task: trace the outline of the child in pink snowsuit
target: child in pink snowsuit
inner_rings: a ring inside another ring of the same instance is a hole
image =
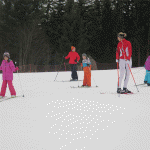
[[[0,95],[0,98],[4,97],[6,92],[7,83],[8,83],[9,89],[12,97],[15,97],[16,96],[16,92],[12,83],[13,77],[13,72],[17,72],[15,71],[19,70],[18,67],[15,68],[13,61],[8,58],[10,58],[10,54],[7,52],[5,52],[3,56],[4,57],[4,61],[3,59],[2,63],[0,67],[0,71],[1,69],[3,73],[2,72],[3,77],[3,81]]]

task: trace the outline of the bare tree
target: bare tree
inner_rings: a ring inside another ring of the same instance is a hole
[[[42,59],[44,61],[46,61],[46,59],[48,64],[48,60],[50,54],[49,49],[49,45],[43,30],[40,29],[38,25],[38,20],[34,20],[30,25],[31,26],[24,25],[24,26],[19,28],[19,33],[20,31],[19,38],[18,36],[20,42],[19,49],[19,63],[20,67],[21,65],[34,64],[36,62],[37,62]]]

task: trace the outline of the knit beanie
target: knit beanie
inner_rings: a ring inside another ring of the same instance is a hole
[[[76,47],[72,46],[71,46],[71,51]]]
[[[87,56],[84,52],[82,55],[83,58],[83,56],[87,57]]]

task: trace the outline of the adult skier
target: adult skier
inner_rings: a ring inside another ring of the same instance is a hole
[[[125,39],[126,35],[126,33],[121,32],[119,33],[118,34],[118,40],[119,42],[117,46],[116,56],[116,60],[117,64],[119,62],[120,75],[119,82],[119,87],[117,89],[117,93],[130,93],[132,92],[127,89],[127,85],[129,80],[130,73],[130,69],[128,68],[130,67],[131,69],[132,63],[132,46],[130,42]],[[121,84],[124,74],[125,76],[123,90],[121,88]],[[129,67],[127,66],[129,65]]]
[[[69,64],[71,65],[71,69],[72,73],[71,75],[72,79],[69,81],[77,81],[78,80],[77,69],[77,63],[79,63],[80,57],[78,53],[76,52],[76,48],[73,46],[71,46],[71,50],[67,56],[66,55],[65,59],[69,59],[70,57]]]

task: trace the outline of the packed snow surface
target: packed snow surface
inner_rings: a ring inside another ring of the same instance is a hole
[[[67,81],[71,79],[71,72],[59,72],[55,82],[54,80],[58,72],[28,73],[14,73],[14,78],[13,82],[17,95],[23,95],[26,97],[19,97],[0,102],[0,150],[150,150],[150,144],[150,87],[146,86],[138,86],[138,93],[131,74],[129,80],[128,89],[136,94],[126,95],[110,94],[116,92],[117,88],[117,70],[96,70],[92,72],[92,86],[98,86],[98,88],[70,88],[70,86],[75,86],[82,85],[83,81],[73,82],[62,82],[62,80]],[[146,70],[142,67],[137,68],[132,68],[132,71],[136,84],[143,83]],[[83,80],[83,71],[78,71],[79,80]],[[9,97],[10,93],[7,86],[6,96]],[[100,92],[106,92],[106,94],[100,94]],[[122,82],[122,88],[123,86],[123,80]],[[21,89],[22,85],[23,92]],[[2,84],[2,79],[0,85]]]

